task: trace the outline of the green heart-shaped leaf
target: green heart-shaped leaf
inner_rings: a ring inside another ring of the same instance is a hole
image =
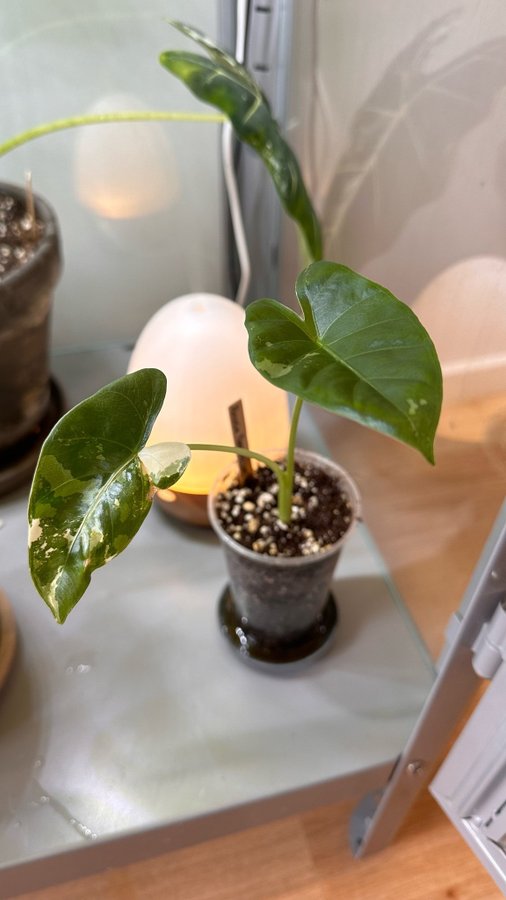
[[[163,373],[155,369],[144,369],[126,376],[105,387],[67,413],[57,424],[44,443],[33,480],[29,504],[29,561],[33,581],[58,622],[63,622],[89,585],[92,572],[121,552],[135,535],[151,506],[154,489],[138,454],[145,444],[165,396],[166,380]],[[189,451],[186,447],[182,454],[188,459]]]
[[[166,51],[159,56],[161,64],[184,83],[199,99],[216,107],[228,116],[239,139],[249,145],[258,153],[270,173],[284,209],[298,224],[304,237],[310,257],[316,260],[322,257],[322,241],[320,225],[306,190],[297,160],[290,147],[282,137],[277,123],[273,117],[268,100],[247,70],[232,57],[214,45],[210,39],[195,29],[182,23],[170,23],[205,50],[210,58],[183,51]]]
[[[433,443],[440,412],[442,396],[441,370],[434,346],[426,331],[410,308],[394,297],[389,291],[341,265],[325,261],[312,264],[301,273],[295,285],[303,317],[274,300],[259,300],[248,306],[246,312],[250,357],[257,370],[271,383],[313,403],[403,441],[419,450],[429,461],[433,463]]]

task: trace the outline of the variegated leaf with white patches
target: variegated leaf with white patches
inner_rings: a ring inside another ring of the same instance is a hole
[[[75,407],[58,422],[44,443],[33,480],[29,504],[29,563],[34,584],[59,623],[63,622],[89,585],[92,572],[122,551],[135,535],[152,505],[153,486],[138,455],[146,443],[165,396],[166,380],[163,373],[155,369],[143,369],[115,381]]]
[[[164,442],[151,445],[140,451],[139,457],[152,483],[160,490],[168,489],[181,478],[191,459],[191,451],[186,444],[179,442]]]

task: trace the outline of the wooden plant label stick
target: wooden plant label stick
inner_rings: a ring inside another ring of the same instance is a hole
[[[239,400],[229,406],[229,414],[233,437],[234,445],[245,449],[249,449],[248,444],[247,434],[242,400]],[[250,459],[242,456],[238,456],[239,473],[241,482],[254,473]]]

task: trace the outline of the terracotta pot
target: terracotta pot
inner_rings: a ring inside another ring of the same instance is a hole
[[[296,459],[301,462],[310,462],[336,478],[343,493],[347,496],[352,512],[352,519],[346,533],[329,549],[318,554],[300,557],[271,557],[245,548],[231,537],[222,527],[215,510],[215,498],[235,480],[237,469],[235,464],[227,469],[217,481],[209,498],[208,511],[211,524],[223,547],[230,581],[219,601],[219,616],[222,632],[245,660],[262,664],[273,664],[293,663],[322,652],[333,633],[337,622],[337,608],[330,589],[334,570],[343,546],[360,515],[361,503],[357,487],[346,471],[329,459],[307,451],[296,450]]]
[[[44,199],[35,196],[36,218],[44,222],[44,231],[32,257],[23,265],[12,270],[0,278],[0,460],[3,467],[15,464],[17,455],[21,456],[27,452],[26,441],[37,435],[54,399],[49,368],[50,319],[54,286],[61,272],[60,244],[56,216]],[[0,193],[7,194],[24,204],[24,189],[0,182]]]

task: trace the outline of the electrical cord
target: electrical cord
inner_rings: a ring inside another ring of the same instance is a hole
[[[239,263],[240,277],[235,299],[240,306],[244,306],[251,279],[251,263],[244,225],[234,163],[234,133],[230,123],[226,122],[222,127],[221,150],[223,171],[226,191],[232,226],[233,235]],[[248,11],[248,0],[237,0],[236,7],[236,38],[235,57],[239,63],[244,64]]]

